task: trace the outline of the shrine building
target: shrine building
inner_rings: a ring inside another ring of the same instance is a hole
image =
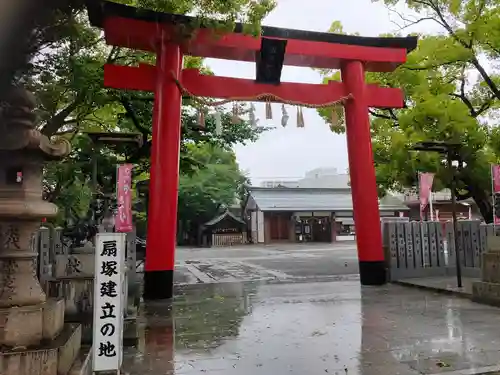
[[[300,188],[276,187],[272,188],[260,187],[249,187],[247,200],[245,206],[245,214],[249,220],[251,242],[256,243],[291,242],[335,242],[341,234],[354,234],[353,206],[350,188]],[[407,216],[409,209],[401,200],[390,194],[379,200],[380,217],[398,217],[402,215]]]

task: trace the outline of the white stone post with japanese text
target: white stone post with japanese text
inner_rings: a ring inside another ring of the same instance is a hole
[[[93,327],[93,372],[106,372],[115,371],[119,373],[122,361],[123,311],[123,303],[125,264],[125,249],[126,233],[97,233],[96,240],[95,267],[94,312]]]

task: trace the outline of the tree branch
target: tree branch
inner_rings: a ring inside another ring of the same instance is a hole
[[[397,115],[395,113],[393,108],[389,108],[388,110],[392,119],[397,122],[399,121]]]
[[[477,111],[477,116],[481,115],[483,113],[490,108],[493,102],[493,101],[496,97],[496,96],[492,94],[488,100],[482,104],[480,108]]]
[[[456,94],[454,93],[450,95],[452,96],[461,99],[464,104],[468,107],[471,117],[476,118],[477,114],[474,107],[468,98],[466,97],[465,90],[466,79],[465,74],[465,67],[462,67],[461,76],[460,90],[460,94]]]
[[[402,30],[420,23],[424,21],[433,21],[439,23],[441,23],[433,17],[426,17],[415,19],[410,19],[406,17],[402,14],[396,10],[386,6],[387,9],[391,12],[396,14],[401,20],[405,22],[406,23],[402,26],[398,25],[396,22],[392,22],[399,28],[398,32]]]
[[[486,6],[486,1],[484,0],[480,0],[480,3],[477,9],[477,13],[475,17],[474,16],[474,21],[471,23],[474,23],[478,21]],[[474,29],[471,33],[471,43],[475,36],[475,31]]]
[[[370,109],[369,110],[369,114],[375,117],[391,120],[392,120],[391,116],[382,114],[383,113],[376,112]]]
[[[115,62],[121,50],[119,47],[113,46],[105,62],[109,64]]]
[[[467,43],[465,41],[458,37],[444,17],[443,13],[440,8],[438,4],[431,1],[427,2],[429,3],[424,3],[428,6],[436,13],[440,21],[440,23],[448,32],[451,37],[465,48],[467,49],[471,49],[472,47],[472,40]],[[417,4],[420,1],[416,0]]]
[[[75,178],[73,177],[68,179],[62,184],[58,182],[53,190],[49,192],[45,192],[46,194],[44,198],[46,200],[50,202],[54,202],[55,200],[62,191],[64,189],[68,187],[73,183]]]
[[[484,80],[485,82],[494,94],[496,98],[500,99],[500,91],[497,86],[493,81],[486,71],[479,62],[475,56],[471,61],[471,62],[478,71],[481,76]]]
[[[500,49],[497,48],[492,45],[489,41],[485,41],[484,44],[485,44],[489,47],[490,47],[491,50],[500,55]]]
[[[41,129],[42,134],[47,135],[45,136],[50,136],[56,133],[60,127],[64,125],[67,117],[80,105],[83,100],[84,96],[85,95],[81,94],[71,103],[52,117]]]
[[[74,127],[73,128],[68,130],[56,132],[54,135],[59,136],[73,133],[78,129]]]
[[[140,122],[136,115],[136,114],[128,100],[127,100],[123,97],[122,96],[119,100],[125,109],[127,114],[127,118],[128,116],[132,121],[137,130],[139,130],[143,135],[144,139],[147,139],[147,135],[151,135],[151,132],[140,124]]]
[[[399,126],[398,118],[393,109],[385,109],[388,113],[389,114],[385,114],[369,109],[369,114],[375,117],[394,121],[396,126]]]
[[[413,0],[417,3],[428,6],[436,13],[438,17],[441,22],[440,23],[447,31],[452,38],[461,45],[472,52],[473,40],[471,39],[468,43],[460,38],[458,36],[446,20],[438,4],[435,3],[431,0],[427,1],[419,0]],[[477,70],[485,82],[495,95],[500,100],[500,91],[497,86],[493,81],[474,55],[470,61],[470,62]]]
[[[468,199],[472,197],[472,193],[469,191],[466,192],[468,193],[462,193],[457,189],[455,189],[455,194],[457,201],[460,201]]]
[[[422,66],[409,66],[405,65],[401,66],[402,69],[406,69],[416,71],[420,71],[434,69],[444,66],[453,65],[459,63],[467,62],[468,61],[460,60],[456,60],[454,61],[445,62],[443,63],[433,64]]]

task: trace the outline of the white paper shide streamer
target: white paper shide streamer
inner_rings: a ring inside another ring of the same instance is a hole
[[[282,114],[281,123],[282,127],[286,127],[289,119],[289,117],[288,113],[284,104],[283,103],[281,110],[282,110]]]
[[[219,110],[217,109],[214,114],[215,126],[215,134],[219,136],[220,135],[222,134],[222,125],[221,114]]]

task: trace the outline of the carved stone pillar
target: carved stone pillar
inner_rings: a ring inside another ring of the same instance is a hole
[[[475,282],[473,283],[472,300],[476,302],[488,304],[496,306],[500,306],[500,237],[493,235],[487,235],[487,251],[482,254],[481,281]]]
[[[39,227],[42,218],[53,217],[57,212],[57,206],[42,199],[42,175],[43,163],[49,159],[55,159],[68,155],[71,146],[67,140],[59,140],[54,143],[35,129],[35,118],[33,112],[36,103],[30,93],[20,88],[14,88],[9,96],[9,100],[0,107],[0,288],[0,347],[23,348],[39,344],[43,336],[43,320],[46,297],[37,278],[35,267],[37,252],[31,245],[31,237]]]

